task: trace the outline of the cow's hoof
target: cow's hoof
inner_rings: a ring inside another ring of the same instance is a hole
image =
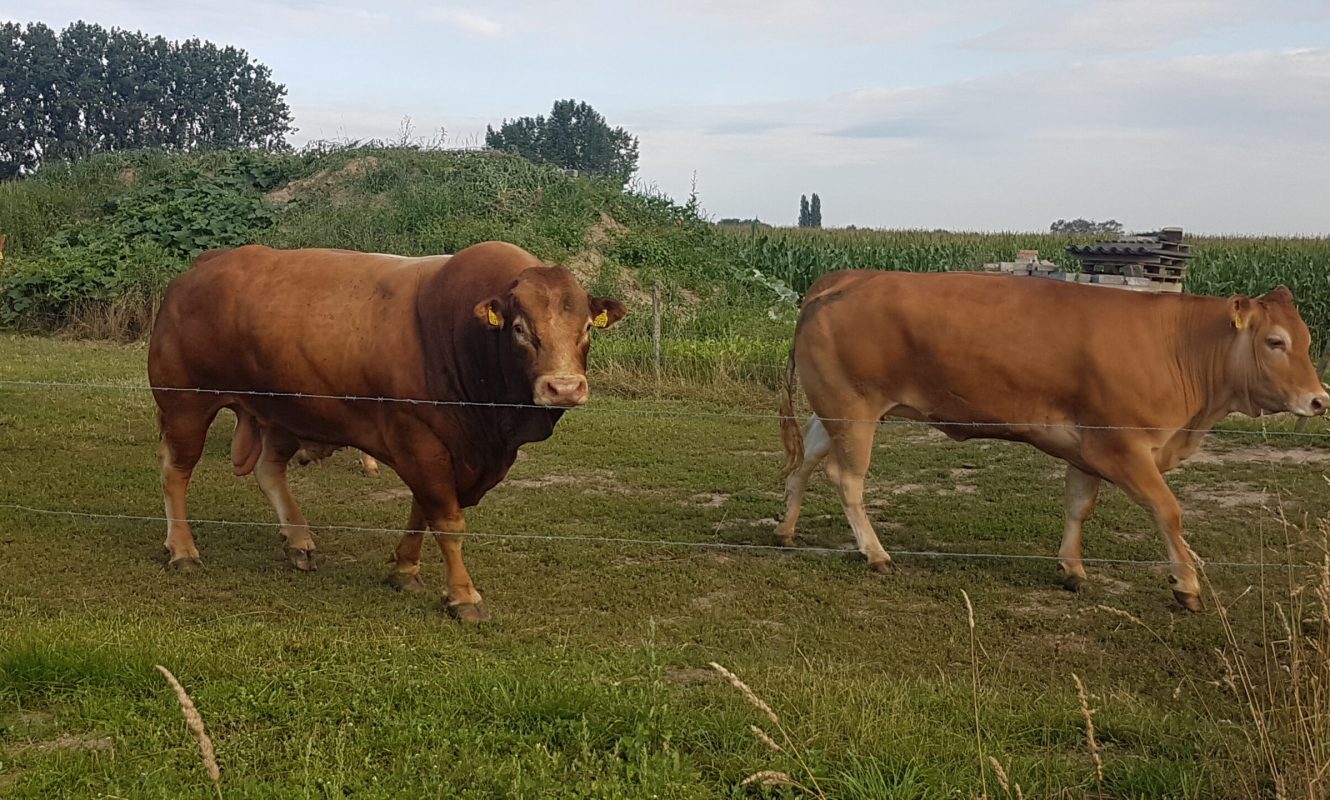
[[[394,571],[386,577],[385,582],[395,590],[404,593],[422,593],[428,590],[418,573],[409,573]]]
[[[291,547],[286,547],[285,553],[289,563],[295,569],[304,572],[313,572],[318,570],[316,555],[315,549],[303,549]]]
[[[479,603],[468,603],[448,604],[447,609],[450,616],[462,623],[478,623],[490,619],[490,615],[483,602]]]
[[[1185,609],[1192,612],[1202,612],[1203,606],[1200,597],[1196,594],[1173,590],[1174,599]]]
[[[1081,592],[1085,587],[1087,580],[1085,576],[1079,575],[1069,574],[1064,577],[1062,582],[1063,588],[1068,591],[1075,593]]]
[[[889,560],[869,562],[869,569],[875,573],[881,575],[889,575],[895,572],[895,564]]]
[[[196,556],[182,556],[171,560],[166,565],[167,569],[178,572],[186,573],[201,570],[203,566],[201,559]]]
[[[793,547],[795,536],[793,530],[786,531],[778,527],[775,532],[775,540],[779,547]]]

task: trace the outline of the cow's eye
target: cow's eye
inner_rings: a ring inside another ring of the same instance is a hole
[[[513,324],[513,330],[515,334],[523,337],[527,336],[526,326],[520,321],[515,321]]]
[[[1285,350],[1287,346],[1285,341],[1279,337],[1270,337],[1266,339],[1268,348],[1274,350],[1281,351]]]

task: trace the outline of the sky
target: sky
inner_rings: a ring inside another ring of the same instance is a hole
[[[801,194],[819,193],[825,226],[986,230],[1043,230],[1057,218],[1119,219],[1130,231],[1177,225],[1196,233],[1330,234],[1330,0],[839,0],[672,0],[668,2],[533,0],[467,2],[288,0],[6,0],[0,18],[61,27],[77,19],[177,38],[196,37],[244,48],[286,86],[300,144],[316,139],[400,138],[407,117],[413,137],[479,147],[487,124],[547,112],[555,98],[583,99],[640,139],[639,184],[683,200],[694,186],[708,214],[794,224]]]

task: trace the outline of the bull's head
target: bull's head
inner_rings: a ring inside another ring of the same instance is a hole
[[[626,316],[627,308],[614,298],[589,296],[567,269],[557,266],[539,266],[524,270],[505,291],[476,305],[474,313],[482,323],[510,338],[510,346],[531,384],[534,404],[555,407],[571,407],[584,404],[589,396],[586,369],[592,328],[607,329]]]
[[[1255,413],[1289,411],[1301,416],[1322,415],[1330,405],[1330,400],[1310,357],[1311,334],[1296,308],[1290,290],[1280,286],[1257,299],[1240,296],[1230,298],[1231,324],[1239,337],[1233,355]]]

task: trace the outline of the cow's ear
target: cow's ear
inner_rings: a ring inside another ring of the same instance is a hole
[[[1291,291],[1285,286],[1281,284],[1261,297],[1261,300],[1275,303],[1283,305],[1293,305],[1293,297]]]
[[[499,298],[495,297],[481,302],[475,307],[474,312],[476,318],[489,327],[495,329],[502,328],[504,323],[503,306]]]
[[[1230,299],[1230,309],[1231,323],[1235,329],[1242,330],[1249,326],[1254,312],[1254,305],[1248,297],[1242,296],[1235,296]]]
[[[589,302],[592,326],[601,329],[606,329],[611,327],[627,315],[627,307],[617,299],[606,297],[590,297]]]

